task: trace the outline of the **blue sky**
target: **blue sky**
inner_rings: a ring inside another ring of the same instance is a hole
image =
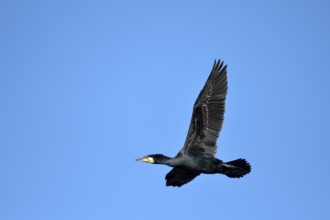
[[[329,155],[330,107],[330,51],[330,3],[326,1],[123,1],[0,1],[0,98],[1,102],[0,117],[0,219],[12,220],[119,219],[277,219],[329,219],[330,189]],[[180,150],[184,142],[192,111],[192,106],[210,71],[214,60],[222,58],[228,66],[229,88],[223,129],[219,139],[217,157],[227,161],[243,157],[252,164],[252,173],[241,179],[230,179],[221,175],[202,175],[180,188],[165,187],[165,176],[170,167],[136,163],[134,158],[158,152],[172,157]]]

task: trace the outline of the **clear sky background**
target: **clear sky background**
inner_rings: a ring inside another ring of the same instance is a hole
[[[250,220],[309,219],[330,220],[330,173],[329,169],[330,139],[330,1],[95,1],[4,1],[0,2],[0,195],[0,219],[7,220],[136,219],[245,219]],[[227,161],[243,157],[252,164],[252,172],[241,179],[230,179],[222,175],[202,175],[180,188],[166,187],[164,178],[170,167],[135,162],[135,158],[154,153],[174,156],[182,147],[188,130],[193,103],[209,75],[214,59],[222,58],[228,66],[229,87],[224,124],[219,140],[217,157]]]

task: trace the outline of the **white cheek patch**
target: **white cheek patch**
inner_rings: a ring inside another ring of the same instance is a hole
[[[146,162],[150,163],[154,163],[154,159],[151,157],[146,157],[148,158],[144,158],[143,161]]]

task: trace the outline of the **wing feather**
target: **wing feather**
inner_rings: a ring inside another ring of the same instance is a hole
[[[192,117],[186,140],[184,146],[178,155],[180,154],[193,153],[200,153],[205,155],[212,156],[216,153],[216,142],[223,124],[225,107],[225,103],[227,91],[227,66],[219,60],[215,61],[213,67],[209,76],[194,105]]]
[[[185,184],[193,180],[196,176],[200,175],[200,172],[198,172],[194,170],[176,167],[175,167],[167,174],[165,178],[166,180],[166,186],[175,186],[180,187]]]

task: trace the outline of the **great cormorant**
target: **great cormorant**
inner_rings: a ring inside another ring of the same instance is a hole
[[[189,129],[184,146],[176,156],[172,158],[159,154],[148,155],[135,160],[156,164],[164,164],[174,168],[165,177],[167,186],[175,186],[179,187],[189,182],[202,173],[209,174],[213,174],[220,173],[232,178],[238,178],[242,177],[250,172],[251,168],[250,164],[244,159],[239,159],[228,162],[224,162],[214,157],[217,148],[216,143],[223,123],[225,107],[225,102],[227,91],[227,65],[220,61],[215,60],[213,67],[209,76],[194,105],[192,117]]]

